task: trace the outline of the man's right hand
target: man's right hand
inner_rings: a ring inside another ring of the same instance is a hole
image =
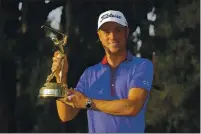
[[[67,57],[66,55],[62,56],[62,54],[60,54],[57,50],[54,54],[53,58],[52,59],[53,61],[51,70],[52,72],[56,71],[55,74],[56,79],[59,84],[60,82],[60,72],[62,69],[62,79],[67,79],[64,77],[67,77],[68,67],[68,62]],[[63,68],[62,67],[62,59],[64,59]]]

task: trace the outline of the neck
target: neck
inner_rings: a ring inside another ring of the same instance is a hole
[[[107,60],[109,65],[113,68],[117,67],[121,62],[125,60],[127,55],[127,51],[125,51],[127,50],[123,51],[117,54],[110,54],[106,53]]]

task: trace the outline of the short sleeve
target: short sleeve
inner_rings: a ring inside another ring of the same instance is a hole
[[[153,65],[151,61],[147,60],[146,60],[142,62],[138,65],[137,66],[133,76],[132,76],[131,80],[129,84],[129,89],[134,88],[142,88],[148,91],[150,91],[152,86],[153,76]]]
[[[86,69],[81,76],[76,86],[75,90],[76,90],[85,94],[87,85],[86,86],[87,83],[88,78],[87,80],[88,77],[87,76],[88,69]]]

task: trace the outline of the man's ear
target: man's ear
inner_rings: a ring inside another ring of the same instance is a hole
[[[100,38],[100,31],[98,29],[97,33],[99,41],[101,41]]]
[[[129,35],[129,28],[127,27],[125,27],[125,38],[128,39]]]
[[[129,28],[127,26],[126,30],[127,28],[126,32],[128,33],[126,33],[128,38],[129,33]]]
[[[99,38],[100,35],[100,31],[98,29],[97,34]]]

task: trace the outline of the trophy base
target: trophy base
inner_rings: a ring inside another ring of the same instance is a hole
[[[65,88],[65,86],[61,84],[57,83],[53,83],[49,82],[50,83],[45,83],[44,86],[45,87],[43,87],[39,90],[39,94],[38,97],[42,99],[56,99],[65,97],[67,94]]]

